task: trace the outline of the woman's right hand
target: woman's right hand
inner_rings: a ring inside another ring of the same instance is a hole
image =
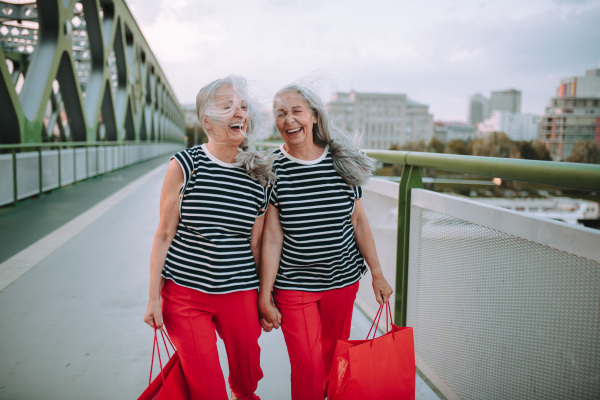
[[[148,324],[149,326],[154,327],[156,326],[157,329],[162,329],[163,325],[162,316],[162,309],[160,299],[156,300],[150,300],[148,306],[146,313],[144,317],[144,322]]]
[[[273,328],[278,329],[281,324],[282,316],[280,312],[276,306],[270,302],[266,302],[262,304],[259,303],[258,309],[260,321],[262,327],[265,332],[270,332]]]

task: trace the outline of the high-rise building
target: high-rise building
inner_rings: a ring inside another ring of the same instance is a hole
[[[469,115],[468,119],[470,123],[474,125],[483,121],[489,117],[490,109],[490,100],[481,94],[477,93],[469,98]]]
[[[492,91],[490,101],[490,111],[508,111],[516,113],[521,113],[521,91],[513,89],[507,89],[509,90],[497,91]]]
[[[539,115],[529,114],[524,114],[508,111],[492,111],[490,117],[478,125],[477,131],[479,136],[486,136],[493,132],[504,132],[508,137],[514,141],[532,141],[538,137],[541,118]]]
[[[587,70],[585,76],[561,78],[556,95],[551,100],[542,119],[540,136],[540,140],[544,142],[553,159],[557,161],[563,160],[569,156],[573,148],[578,141],[593,141],[600,149],[600,68]]]
[[[401,145],[409,142],[423,140],[427,143],[433,136],[434,131],[433,122],[433,117],[428,111],[428,106],[412,101],[403,94],[360,93],[354,91],[333,93],[331,101],[327,106],[328,112],[334,123],[341,128],[350,132],[360,132],[363,136],[363,147],[373,149],[388,149],[393,145]]]

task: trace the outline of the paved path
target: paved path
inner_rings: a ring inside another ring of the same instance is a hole
[[[0,210],[0,344],[0,399],[12,400],[53,399],[135,399],[147,385],[152,343],[152,330],[141,321],[147,304],[148,265],[153,235],[158,223],[158,202],[160,189],[167,165],[166,158],[160,158],[117,171],[55,192],[49,195]],[[281,331],[261,335],[261,359],[265,378],[260,381],[257,393],[265,400],[289,399],[289,363]],[[352,338],[364,338],[371,322],[356,308],[352,332]],[[431,390],[417,376],[417,399],[438,399]],[[223,371],[228,374],[223,346],[219,341]]]

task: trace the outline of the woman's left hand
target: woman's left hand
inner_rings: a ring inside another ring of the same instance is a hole
[[[388,283],[383,274],[378,274],[373,276],[372,277],[372,284],[376,299],[377,302],[381,305],[388,302],[393,292],[392,287]]]

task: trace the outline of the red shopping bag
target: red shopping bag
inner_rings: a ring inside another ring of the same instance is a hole
[[[380,307],[366,340],[339,340],[335,349],[328,389],[328,400],[340,400],[415,399],[415,361],[413,331],[411,327],[399,327],[391,323],[391,311],[388,303],[386,303],[386,328],[389,313],[391,327],[387,333],[377,338],[374,337],[384,306]],[[373,339],[369,338],[372,329]]]
[[[150,372],[149,385],[143,393],[139,396],[138,400],[189,400],[189,390],[181,365],[178,354],[170,339],[164,330],[160,330],[162,340],[168,356],[170,357],[164,368],[163,366],[159,346],[159,342],[156,328],[155,327],[152,358],[152,362]],[[155,350],[158,357],[161,372],[152,381],[152,369],[154,362],[154,358]],[[172,356],[169,354],[169,350],[167,344],[167,339],[174,352]]]

